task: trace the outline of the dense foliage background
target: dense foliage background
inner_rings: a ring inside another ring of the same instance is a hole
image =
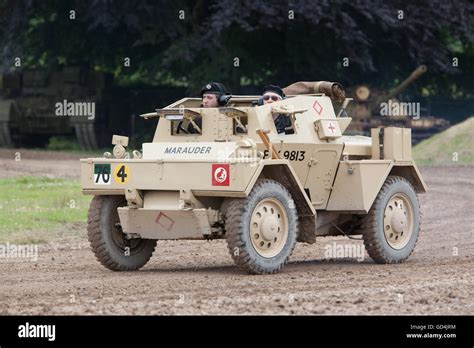
[[[382,88],[390,88],[405,77],[420,64],[427,64],[429,71],[410,92],[420,96],[466,100],[474,97],[474,4],[469,0],[449,1],[431,1],[427,0],[397,1],[292,0],[286,1],[236,0],[133,0],[123,1],[101,0],[79,1],[51,0],[45,1],[23,0],[5,0],[0,2],[1,71],[13,69],[14,57],[21,57],[22,67],[44,67],[53,68],[60,65],[85,64],[99,70],[113,73],[122,86],[142,84],[186,87],[189,93],[196,94],[200,86],[210,80],[222,81],[235,93],[259,90],[264,83],[284,85],[300,80],[326,80],[339,81],[348,86],[364,83]],[[130,57],[130,66],[124,66],[124,57]],[[348,58],[349,66],[343,66],[344,58]],[[453,66],[454,57],[460,65]],[[72,9],[75,18],[71,19]]]

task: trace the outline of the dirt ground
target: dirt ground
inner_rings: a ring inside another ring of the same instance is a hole
[[[298,244],[288,265],[278,275],[252,276],[243,273],[233,265],[224,241],[160,241],[153,257],[141,271],[126,273],[117,273],[104,269],[95,259],[88,246],[85,224],[68,225],[63,228],[79,230],[83,237],[60,241],[39,247],[38,261],[8,258],[0,259],[0,314],[335,314],[474,314],[474,167],[426,167],[421,170],[429,188],[429,193],[420,196],[423,218],[421,234],[415,251],[406,263],[398,265],[376,265],[366,255],[362,262],[355,258],[327,259],[325,253],[329,246],[363,243],[340,237],[320,238],[314,245]],[[78,156],[21,150],[23,161],[14,161],[14,151],[1,150],[0,154],[1,178],[22,175],[44,175],[77,178],[79,174]]]
[[[22,149],[10,149],[0,148],[0,178],[9,178],[21,176],[43,176],[51,178],[55,178],[80,179],[80,170],[79,159],[84,157],[84,155],[50,151],[41,151]]]

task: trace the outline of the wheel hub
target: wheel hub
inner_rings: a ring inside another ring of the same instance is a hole
[[[257,204],[252,214],[250,225],[250,238],[254,248],[261,256],[270,258],[276,256],[283,248],[288,237],[288,220],[285,208],[279,201],[273,198],[265,198]]]
[[[277,236],[279,224],[277,218],[274,216],[266,216],[261,220],[263,220],[262,224],[260,226],[260,231],[262,235],[263,238],[268,241],[272,241]]]
[[[403,230],[406,225],[407,221],[405,213],[406,212],[402,209],[397,209],[392,213],[391,225],[394,231],[394,232],[399,233],[403,232]]]
[[[401,193],[397,193],[388,201],[384,213],[384,234],[387,242],[393,249],[401,249],[407,245],[412,235],[414,226],[414,213],[413,208],[408,197]]]

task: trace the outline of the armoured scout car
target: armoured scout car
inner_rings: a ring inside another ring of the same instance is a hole
[[[103,158],[81,159],[82,193],[95,196],[91,202],[88,219],[88,236],[97,259],[106,267],[115,271],[128,271],[140,269],[150,259],[158,240],[199,239],[205,240],[225,238],[232,258],[241,269],[254,274],[277,273],[287,262],[297,242],[314,243],[317,236],[346,235],[362,235],[368,255],[377,263],[399,263],[405,261],[414,249],[420,231],[420,210],[417,194],[426,192],[426,186],[411,156],[411,129],[390,127],[372,129],[371,136],[345,136],[344,132],[351,122],[344,110],[351,98],[345,98],[339,84],[327,82],[298,82],[284,89],[288,98],[263,106],[258,96],[231,96],[226,106],[215,108],[201,108],[199,98],[184,98],[164,108],[140,116],[159,120],[152,142],[144,143],[141,151],[134,150],[132,157],[126,150],[128,137],[113,136],[114,153],[105,153]],[[278,133],[273,118],[275,114],[290,118],[293,134]],[[333,99],[344,100],[336,115]]]

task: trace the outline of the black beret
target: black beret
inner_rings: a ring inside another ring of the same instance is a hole
[[[277,94],[281,96],[283,98],[285,98],[285,95],[283,91],[279,86],[273,85],[268,85],[264,87],[262,95],[268,92],[272,92]]]
[[[226,89],[224,85],[220,83],[216,82],[210,82],[207,84],[202,88],[200,93],[201,97],[202,97],[204,93],[208,93],[220,95],[228,94]]]

